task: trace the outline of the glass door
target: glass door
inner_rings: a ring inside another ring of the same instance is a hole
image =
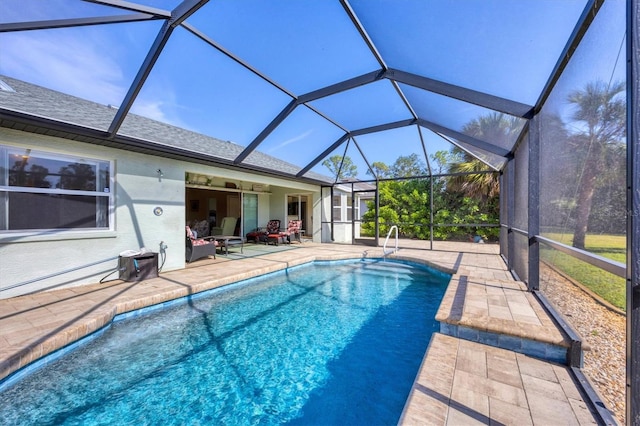
[[[252,231],[258,227],[258,194],[243,194],[242,213],[242,227],[240,235],[243,236],[247,233]]]

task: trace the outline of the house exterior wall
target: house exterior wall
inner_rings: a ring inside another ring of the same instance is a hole
[[[334,223],[334,242],[339,243],[348,244],[352,244],[352,225],[344,223]]]
[[[286,220],[287,214],[286,208],[287,206],[287,189],[280,187],[271,188],[272,195],[270,201],[269,211],[271,216],[270,216],[269,220],[274,219],[280,220],[282,230],[287,224]]]
[[[322,242],[322,234],[321,227],[322,225],[320,220],[321,216],[322,202],[322,195],[320,190],[311,194],[310,198],[312,207],[311,216],[312,228],[307,230],[306,236],[311,236],[313,242]]]
[[[270,219],[270,213],[271,215],[270,206],[271,196],[267,195],[258,195],[258,227],[262,227],[266,225]],[[245,230],[245,233],[252,231],[250,230]]]
[[[32,292],[118,279],[118,257],[121,252],[145,247],[159,253],[161,241],[167,245],[163,271],[185,268],[185,227],[186,219],[185,194],[185,172],[192,172],[218,176],[232,180],[261,182],[277,189],[272,195],[259,194],[259,219],[264,220],[278,214],[284,216],[286,200],[283,196],[285,189],[319,194],[320,186],[228,169],[214,167],[77,142],[65,139],[0,128],[0,144],[68,155],[114,161],[113,177],[114,212],[111,230],[91,230],[56,232],[30,232],[0,231],[0,298],[12,297]],[[155,207],[162,207],[163,213],[159,216],[154,214]],[[163,170],[160,178],[157,169]]]
[[[288,201],[291,196],[297,197],[300,196],[306,204],[306,209],[304,217],[300,217],[303,221],[304,226],[303,230],[305,233],[305,239],[310,238],[312,239],[317,238],[316,242],[320,242],[320,235],[319,228],[320,224],[315,222],[315,218],[320,218],[320,195],[319,191],[312,192],[298,191],[292,191],[291,187],[276,187],[271,188],[273,196],[270,205],[270,209],[271,217],[260,223],[262,226],[266,225],[267,221],[273,219],[280,220],[281,225],[281,229],[286,229],[289,220],[298,219],[298,214],[288,215]]]

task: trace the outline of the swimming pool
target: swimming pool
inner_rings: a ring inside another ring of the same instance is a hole
[[[388,261],[351,261],[347,262],[317,262],[194,296],[161,309],[117,321],[97,337],[21,379],[0,392],[0,424],[273,424],[393,424],[397,423],[432,333],[438,329],[434,318],[450,276],[432,269],[414,264]]]

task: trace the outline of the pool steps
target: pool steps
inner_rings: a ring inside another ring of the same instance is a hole
[[[440,322],[440,333],[513,351],[545,360],[567,365],[571,349],[571,339],[558,328],[543,306],[527,288],[524,282],[493,279],[488,280],[460,274],[452,275],[452,277],[435,319]]]

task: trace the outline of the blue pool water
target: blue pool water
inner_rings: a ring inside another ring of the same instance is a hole
[[[373,425],[397,423],[432,333],[438,328],[434,318],[449,279],[448,275],[418,265],[386,261],[317,262],[186,299],[180,303],[116,322],[98,337],[28,375],[0,392],[0,424],[110,425],[115,424],[206,424],[245,425],[254,424]]]

